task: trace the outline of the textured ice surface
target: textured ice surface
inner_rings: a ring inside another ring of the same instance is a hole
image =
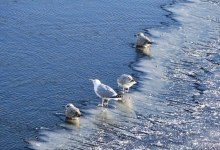
[[[219,25],[219,3],[214,1],[196,1],[189,2],[179,1],[175,4],[166,6],[170,1],[119,1],[106,2],[102,1],[93,2],[83,1],[76,2],[68,1],[1,1],[0,18],[0,70],[1,74],[0,91],[0,134],[5,138],[0,140],[1,149],[21,149],[24,145],[28,148],[41,149],[118,149],[126,148],[133,149],[203,149],[220,148],[219,138],[220,134],[219,127],[220,108],[219,97],[219,52],[220,48]],[[123,102],[112,102],[107,110],[96,106],[101,100],[94,94],[93,87],[88,78],[98,78],[105,84],[117,89],[117,77],[124,73],[132,74],[139,83],[133,86]],[[133,35],[140,32],[145,32],[154,43],[150,46],[150,57],[137,50],[133,46],[135,42]],[[60,107],[70,102],[80,109],[83,115],[78,121],[65,123],[64,108]]]

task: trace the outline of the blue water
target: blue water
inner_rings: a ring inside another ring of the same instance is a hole
[[[164,0],[156,1],[92,1],[21,1],[0,1],[0,8],[0,121],[1,149],[148,149],[219,149],[220,145],[219,140],[220,133],[219,122],[220,113],[219,92],[219,59],[220,41],[219,18],[219,1],[196,1],[192,2]],[[101,101],[94,93],[92,83],[89,82],[89,78],[96,78],[119,91],[116,80],[118,76],[124,73],[132,74],[139,82],[130,89],[123,102],[110,101],[108,109],[103,110],[97,106]],[[139,50],[134,49],[135,39],[133,35],[142,31],[154,42],[150,48],[150,56],[147,56]],[[69,124],[64,121],[64,107],[68,103],[72,103],[82,111],[83,115],[79,120]]]

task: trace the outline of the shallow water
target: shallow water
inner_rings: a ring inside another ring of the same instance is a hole
[[[1,83],[0,90],[0,135],[5,138],[0,140],[1,149],[148,149],[203,149],[220,148],[219,138],[220,134],[219,121],[220,114],[219,109],[219,65],[220,35],[219,25],[220,21],[218,17],[220,14],[219,3],[215,1],[203,1],[185,2],[177,1],[174,5],[170,0],[156,2],[144,1],[119,2],[113,1],[109,2],[99,1],[94,2],[84,1],[75,2],[67,1],[6,1],[0,2],[0,47],[1,51],[0,60]],[[102,101],[94,94],[92,83],[89,82],[88,78],[96,78],[118,90],[116,78],[123,73],[132,74],[138,82],[125,97],[123,102],[110,101],[108,110],[96,106]],[[150,58],[134,48],[134,33],[144,32],[155,42],[150,48]],[[69,124],[65,122],[63,106],[68,103],[72,103],[80,109],[85,116]]]

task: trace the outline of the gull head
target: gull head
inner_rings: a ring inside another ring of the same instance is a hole
[[[94,86],[95,85],[101,84],[100,80],[96,79],[88,79],[92,82],[93,82]]]
[[[140,36],[144,37],[144,34],[143,33],[139,33],[138,36]]]
[[[66,105],[65,108],[76,107],[72,104],[70,103]]]
[[[144,34],[142,32],[138,34],[133,35],[136,37],[139,37],[140,36],[144,37]]]

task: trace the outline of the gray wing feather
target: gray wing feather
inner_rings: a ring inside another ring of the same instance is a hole
[[[103,98],[109,98],[117,95],[117,93],[110,87],[106,85],[102,84],[100,84],[97,89],[97,94],[98,94]]]
[[[82,115],[81,114],[78,108],[69,108],[66,112],[66,116],[70,118],[74,117],[78,115]]]
[[[133,79],[131,76],[127,75],[123,75],[118,78],[118,83],[123,84],[121,85],[128,83],[132,81]]]
[[[140,36],[141,37],[138,37],[136,41],[137,45],[141,45],[139,46],[143,45],[148,44],[149,41],[150,43],[150,39],[145,36],[144,37]]]
[[[150,39],[148,37],[144,36],[145,40],[148,40],[146,41],[150,42]]]
[[[76,116],[77,114],[75,110],[71,109],[69,109],[68,112],[68,117],[71,117],[69,118]]]
[[[75,114],[80,115],[81,115],[81,113],[78,108],[75,108]]]

